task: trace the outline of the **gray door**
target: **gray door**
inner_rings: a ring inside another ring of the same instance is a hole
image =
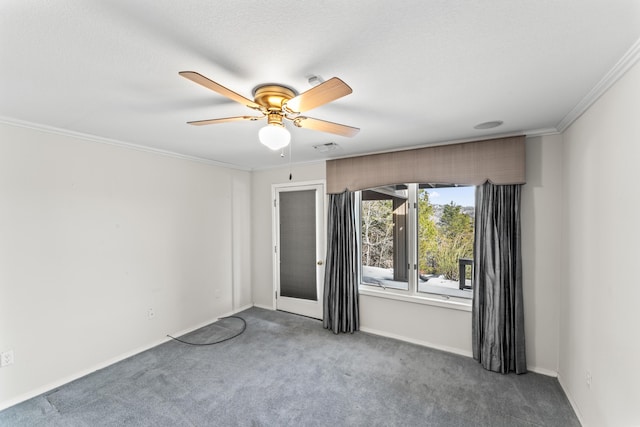
[[[276,237],[275,265],[276,277],[276,308],[282,310],[322,319],[322,282],[324,267],[323,201],[324,197],[322,184],[311,184],[309,185],[276,187],[275,198],[276,214],[274,218],[277,222],[275,227]]]

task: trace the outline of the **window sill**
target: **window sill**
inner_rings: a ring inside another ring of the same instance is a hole
[[[471,300],[458,299],[454,299],[444,295],[431,294],[430,296],[411,295],[406,293],[401,293],[396,291],[373,289],[369,286],[365,285],[359,285],[359,294],[369,296],[413,303],[435,306],[450,309],[470,312],[472,309],[472,304]]]

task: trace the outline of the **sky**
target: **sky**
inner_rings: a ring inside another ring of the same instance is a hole
[[[432,204],[437,204],[441,205],[448,204],[453,201],[456,204],[462,206],[475,206],[475,186],[469,186],[467,187],[453,187],[441,188],[425,189],[429,194],[429,199]]]

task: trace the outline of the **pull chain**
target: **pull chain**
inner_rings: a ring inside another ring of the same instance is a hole
[[[291,182],[292,178],[292,173],[291,169],[292,161],[292,144],[289,144],[289,179]]]

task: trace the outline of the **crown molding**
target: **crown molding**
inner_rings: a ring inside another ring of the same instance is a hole
[[[640,39],[638,39],[625,54],[613,67],[569,113],[561,120],[557,126],[557,130],[562,133],[589,108],[610,88],[640,59]]]
[[[556,135],[562,133],[556,128],[542,128],[538,129],[534,129],[522,132],[525,134],[527,138],[531,137],[535,137],[552,135]]]
[[[68,130],[21,120],[0,116],[0,124],[5,124],[11,126],[20,127],[48,133],[94,142],[105,144],[127,149],[155,154],[178,159],[190,161],[237,170],[250,171],[250,169],[233,164],[216,161],[195,156],[186,155],[166,150],[159,149],[126,142]]]

